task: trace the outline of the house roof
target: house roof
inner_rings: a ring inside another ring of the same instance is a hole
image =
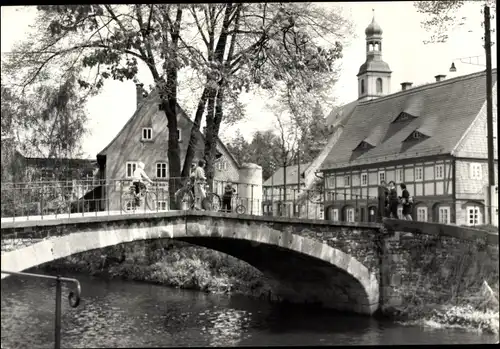
[[[336,108],[333,108],[332,110],[327,117],[326,122],[327,126],[335,126],[339,123],[345,121],[348,117],[351,114],[358,103],[358,100],[356,100]]]
[[[156,104],[159,94],[157,90],[155,90],[149,94],[139,106],[134,113],[120,131],[116,135],[113,139],[104,149],[100,151],[97,155],[98,156],[106,155],[108,149],[125,129],[127,128],[134,118],[141,114],[142,110],[151,106],[151,104]],[[223,142],[217,137],[218,146],[219,146],[228,153],[231,158],[238,167],[241,166],[237,160],[231,152],[227,148]],[[177,110],[180,114],[180,116],[187,120],[192,126],[194,123],[180,106],[177,103]],[[200,129],[200,134],[203,140],[204,136]]]
[[[333,169],[400,159],[450,153],[475,119],[485,102],[486,92],[485,71],[417,87],[365,102],[358,102],[350,117],[346,119],[343,131],[338,141],[327,156],[322,166],[322,170]],[[406,141],[415,130],[424,135],[421,139]],[[363,140],[373,146],[361,150],[356,148]],[[497,70],[493,68],[493,85],[497,79]]]
[[[264,182],[263,186],[272,186],[272,185],[276,186],[284,184],[284,167],[281,167],[276,170],[274,174]],[[297,184],[298,183],[297,179],[298,175],[298,165],[291,165],[286,167],[286,184],[289,185]],[[304,173],[311,163],[300,164],[300,169],[301,173]],[[301,178],[301,183],[304,182],[304,178]]]

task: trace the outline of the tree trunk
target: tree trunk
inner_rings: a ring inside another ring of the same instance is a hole
[[[205,139],[204,156],[206,163],[206,169],[205,167],[207,181],[212,191],[212,184],[214,176],[214,163],[216,151],[216,136],[214,126],[215,100],[215,91],[213,90],[208,99],[207,113],[206,118],[206,126]]]
[[[209,88],[206,86],[199,101],[197,109],[193,126],[191,132],[185,159],[182,171],[181,177],[185,178],[189,176],[190,167],[193,160],[194,159],[199,138],[201,121],[204,113],[207,100],[209,96]]]
[[[167,116],[169,137],[168,142],[168,151],[167,151],[169,167],[169,189],[170,209],[177,209],[178,207],[175,197],[175,193],[181,185],[180,176],[181,172],[180,151],[177,130],[177,88],[178,84],[177,77],[178,73],[177,60],[177,45],[179,38],[180,23],[182,16],[182,8],[178,5],[175,24],[171,32],[172,43],[171,41],[172,48],[171,53],[166,61],[167,65],[166,70],[167,81],[164,83],[162,91],[165,93],[161,95],[162,106]]]

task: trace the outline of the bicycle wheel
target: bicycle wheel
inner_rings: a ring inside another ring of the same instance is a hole
[[[203,209],[212,211],[217,212],[220,210],[221,206],[221,200],[219,196],[217,194],[213,193],[208,193],[205,199],[203,200],[202,205]]]
[[[236,208],[236,213],[240,214],[244,214],[246,211],[246,210],[245,206],[241,205],[238,205]]]
[[[127,213],[134,212],[136,209],[136,200],[135,195],[134,195],[130,193],[124,193],[122,196],[122,209]]]
[[[194,198],[193,194],[190,189],[181,189],[181,190],[178,195],[178,205],[181,210],[188,210],[193,208],[194,206]]]

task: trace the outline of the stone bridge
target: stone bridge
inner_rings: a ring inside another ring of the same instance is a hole
[[[315,302],[334,309],[365,314],[372,314],[383,307],[398,306],[419,299],[426,302],[463,295],[468,288],[480,287],[483,281],[496,277],[498,283],[498,235],[475,230],[429,223],[386,220],[384,225],[372,223],[334,223],[329,221],[240,215],[206,212],[175,211],[147,214],[69,218],[49,221],[26,221],[2,223],[2,270],[21,271],[61,258],[87,251],[140,240],[161,239],[176,239],[229,254],[248,263],[263,272],[280,298],[295,302]]]

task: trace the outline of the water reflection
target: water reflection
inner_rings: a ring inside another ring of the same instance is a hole
[[[435,344],[444,343],[492,343],[497,338],[449,330],[426,331],[418,327],[403,327],[397,324],[377,321],[366,317],[336,315],[324,310],[314,310],[309,307],[273,306],[261,301],[240,296],[212,295],[132,282],[116,281],[108,282],[83,276],[77,276],[82,284],[82,302],[77,309],[70,308],[67,302],[63,302],[62,346],[66,348],[97,347],[129,347],[182,346],[259,346],[278,345],[282,346],[315,345]],[[1,340],[4,348],[45,348],[53,346],[54,311],[54,286],[45,280],[24,280],[11,277],[2,281],[1,314]]]

